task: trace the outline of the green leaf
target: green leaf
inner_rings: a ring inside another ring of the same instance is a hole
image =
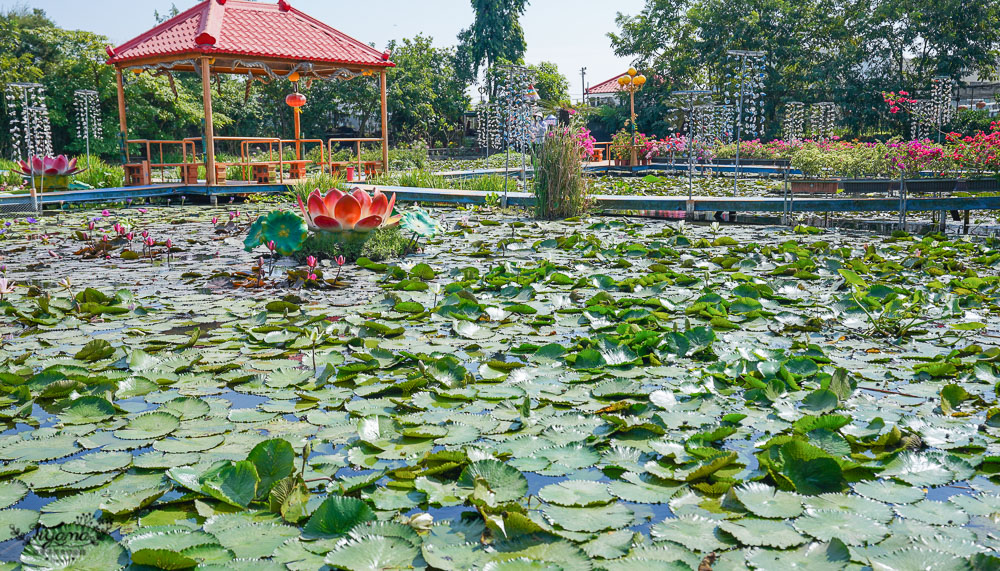
[[[257,489],[257,497],[265,497],[271,490],[275,483],[291,475],[294,470],[295,452],[290,443],[283,439],[272,439],[260,443],[253,448],[246,459],[254,465],[259,482]]]
[[[259,480],[254,464],[249,461],[223,463],[200,476],[198,480],[202,491],[211,496],[224,502],[237,507],[246,508],[256,497]]]
[[[114,354],[115,350],[108,341],[101,339],[96,339],[87,343],[74,357],[79,360],[90,362],[96,362],[110,357]]]
[[[345,535],[358,524],[375,520],[375,515],[366,503],[356,498],[339,496],[330,496],[315,510],[303,529],[303,537],[310,539],[332,538]]]
[[[352,539],[340,544],[326,556],[326,562],[338,568],[354,571],[364,571],[388,569],[405,569],[414,567],[414,561],[420,552],[416,546],[398,537],[368,536],[357,539]]]
[[[809,394],[803,399],[801,409],[809,414],[816,415],[822,415],[836,409],[839,405],[838,397],[833,391],[824,389],[817,389]]]
[[[843,491],[846,487],[846,482],[840,465],[824,451],[818,448],[797,440],[793,440],[781,446],[780,452],[783,464],[782,473],[791,480],[797,492],[809,495]]]
[[[126,440],[145,440],[158,438],[168,435],[180,426],[180,420],[175,416],[165,412],[155,411],[141,414],[131,419],[124,428],[114,431],[114,437]]]
[[[785,522],[765,519],[745,518],[737,521],[724,521],[719,523],[719,528],[737,539],[744,546],[765,546],[785,549],[806,543],[808,539],[799,534],[792,526]]]
[[[779,491],[769,486],[756,482],[752,482],[735,489],[735,493],[740,502],[753,514],[765,518],[793,518],[801,514],[803,509],[800,497],[793,493]]]
[[[457,481],[458,486],[465,489],[470,493],[477,489],[477,485],[482,485],[494,501],[494,505],[504,503],[516,501],[524,497],[528,490],[528,482],[524,475],[515,468],[496,460],[488,459],[475,462],[465,467],[461,473]]]
[[[100,422],[113,417],[115,413],[115,408],[109,401],[101,397],[95,396],[84,396],[73,400],[61,415],[61,418],[65,424],[86,424]]]

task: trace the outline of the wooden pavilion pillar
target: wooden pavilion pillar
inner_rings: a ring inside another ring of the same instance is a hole
[[[210,71],[211,59],[204,56],[201,60],[201,71],[203,87],[203,99],[205,122],[204,144],[206,152],[206,182],[208,186],[213,186],[216,184],[215,149],[213,116],[211,86],[211,69]]]
[[[380,75],[381,107],[382,154],[383,174],[387,174],[389,169],[389,160],[387,102],[387,74],[385,70],[381,70]]]
[[[127,163],[128,158],[128,145],[127,143],[128,137],[123,75],[121,68],[116,67],[117,96],[120,126],[120,138],[121,154]]]

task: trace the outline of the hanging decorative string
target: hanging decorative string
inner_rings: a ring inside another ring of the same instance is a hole
[[[7,85],[5,96],[12,141],[12,158],[16,160],[26,160],[30,157],[40,155],[49,156],[53,154],[49,113],[46,103],[44,85],[33,83],[12,83]]]
[[[912,109],[910,129],[912,138],[920,140],[928,138],[930,134],[931,127],[937,125],[934,116],[934,109],[935,105],[933,101],[929,99],[917,99],[912,105]]]
[[[734,121],[735,111],[732,105],[713,105],[712,112],[712,129],[713,137],[723,144],[727,144],[731,143],[733,139],[733,135],[731,127]]]
[[[932,107],[931,112],[934,125],[939,132],[954,119],[955,109],[952,104],[955,85],[955,81],[951,78],[947,77],[940,77],[932,80],[931,101]]]
[[[74,105],[76,112],[76,130],[78,139],[85,139],[89,138],[98,139],[102,138],[102,133],[101,114],[99,102],[98,92],[91,90],[78,90],[74,92]]]
[[[76,110],[76,129],[78,138],[84,140],[86,145],[87,167],[90,168],[91,156],[91,139],[101,140],[102,135],[101,116],[98,92],[93,90],[76,90],[74,94],[74,106]]]
[[[727,68],[735,71],[727,74],[724,84],[724,101],[726,105],[733,105],[737,107],[733,120],[741,122],[738,129],[741,139],[759,138],[763,132],[764,100],[766,96],[764,83],[766,78],[766,55],[759,52],[748,52],[732,51],[727,53]]]
[[[783,121],[783,136],[786,141],[798,141],[803,139],[805,135],[805,104],[801,102],[788,102],[785,107]]]
[[[813,139],[818,140],[828,140],[834,136],[834,131],[839,120],[840,114],[839,107],[835,104],[831,102],[821,102],[812,104],[810,108],[810,133]]]

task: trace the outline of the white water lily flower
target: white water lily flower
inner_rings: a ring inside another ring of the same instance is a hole
[[[409,525],[414,529],[420,531],[427,531],[432,527],[434,520],[433,516],[427,513],[422,513],[412,516],[409,520]]]

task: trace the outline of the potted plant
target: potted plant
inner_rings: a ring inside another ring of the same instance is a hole
[[[50,190],[68,190],[70,182],[70,177],[83,171],[76,168],[77,159],[70,159],[63,154],[56,157],[47,157],[37,156],[31,157],[29,161],[19,161],[18,165],[25,177],[31,179],[33,188],[37,191]]]
[[[806,178],[791,181],[790,186],[792,193],[818,194],[836,194],[840,182],[836,178],[823,177],[834,172],[835,160],[831,153],[815,147],[800,150],[794,156],[791,163],[793,168],[799,169]]]

